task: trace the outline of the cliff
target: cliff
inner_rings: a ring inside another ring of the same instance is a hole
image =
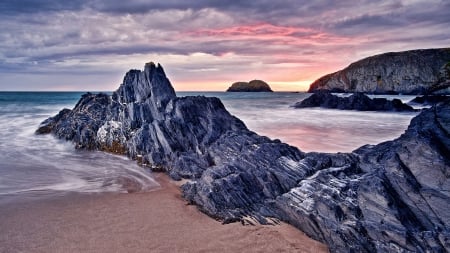
[[[227,92],[272,92],[272,91],[269,85],[265,82],[261,80],[253,80],[249,82],[236,82],[231,85],[227,90]]]
[[[51,133],[60,138],[74,142],[77,148],[92,149],[124,154],[153,169],[166,172],[174,179],[188,179],[181,187],[183,197],[210,216],[221,219],[224,223],[238,221],[245,223],[272,223],[279,219],[289,222],[312,237],[329,245],[331,252],[442,252],[450,249],[450,177],[450,103],[445,103],[424,111],[414,119],[406,132],[397,139],[374,146],[365,146],[350,153],[327,154],[302,152],[294,147],[259,135],[247,129],[243,122],[231,115],[218,98],[194,97],[177,98],[161,66],[150,63],[145,65],[144,71],[134,70],[127,73],[122,84],[111,96],[103,94],[85,94],[72,110],[65,109],[55,116],[44,121],[36,133]]]
[[[355,92],[378,93],[384,94],[391,93],[414,94],[439,93],[450,94],[450,48],[444,48],[440,49],[429,49],[387,53],[369,57],[353,63],[341,70],[334,73],[323,76],[310,85],[309,92],[314,92],[318,90],[326,90],[338,92]]]

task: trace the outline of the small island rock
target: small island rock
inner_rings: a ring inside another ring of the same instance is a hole
[[[232,86],[227,89],[227,92],[273,92],[269,85],[265,82],[261,80],[253,80],[249,82],[236,82],[231,85]]]

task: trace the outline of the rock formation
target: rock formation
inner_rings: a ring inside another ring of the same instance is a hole
[[[450,94],[450,48],[444,48],[442,49],[436,49],[416,50],[382,54],[366,58],[351,64],[344,69],[331,74],[326,75],[320,78],[310,85],[309,92],[314,92],[318,90],[328,90],[334,92],[355,92],[378,93],[384,94],[391,93],[413,94],[440,93],[445,93]]]
[[[249,82],[236,82],[231,85],[227,90],[227,92],[272,92],[272,91],[269,85],[265,82],[261,80],[253,80]]]
[[[374,98],[372,99],[362,93],[356,93],[348,97],[341,97],[334,95],[327,91],[318,91],[302,101],[296,103],[293,107],[298,108],[319,107],[346,110],[373,111],[415,111],[410,105],[404,104],[401,100],[397,99],[389,100],[385,98]]]
[[[122,84],[110,97],[104,94],[85,94],[72,110],[64,109],[57,115],[44,121],[36,133],[52,133],[60,138],[73,141],[78,148],[95,149],[124,154],[153,169],[167,172],[174,179],[189,179],[181,188],[184,198],[196,205],[205,213],[224,222],[263,223],[273,222],[279,219],[291,223],[312,237],[328,244],[332,252],[444,252],[450,248],[450,137],[450,104],[446,103],[424,111],[414,119],[406,132],[398,139],[373,146],[364,146],[351,153],[326,154],[316,153],[304,153],[294,147],[259,135],[247,129],[243,122],[228,113],[219,99],[202,97],[177,97],[161,66],[149,62],[143,71],[133,70],[127,73]]]
[[[425,95],[423,96],[419,96],[415,98],[408,102],[408,104],[416,104],[423,105],[427,106],[434,105],[448,101],[450,101],[450,96],[442,95]]]

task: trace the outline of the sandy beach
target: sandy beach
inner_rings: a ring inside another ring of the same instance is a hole
[[[155,174],[162,188],[150,192],[127,194],[98,194],[88,195],[72,194],[68,196],[45,200],[4,205],[0,207],[0,252],[308,252],[315,253],[328,251],[326,246],[311,239],[290,225],[284,224],[272,226],[244,226],[238,223],[224,225],[198,211],[195,206],[189,205],[182,199],[177,185],[163,174]]]

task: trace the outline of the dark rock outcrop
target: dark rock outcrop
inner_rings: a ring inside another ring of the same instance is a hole
[[[236,82],[231,85],[227,90],[227,92],[272,92],[272,91],[269,85],[265,82],[261,80],[253,80],[249,82]]]
[[[327,91],[321,91],[314,93],[309,97],[300,102],[298,102],[292,107],[298,108],[319,107],[346,110],[373,111],[415,111],[412,107],[404,103],[398,99],[389,100],[385,98],[374,98],[372,99],[362,93],[356,93],[348,97],[341,97],[334,95]]]
[[[413,94],[442,93],[450,94],[450,48],[445,48],[441,49],[429,49],[387,53],[369,57],[353,63],[344,69],[321,77],[310,85],[309,92],[314,92],[318,90],[340,91],[347,92],[358,92],[388,94],[392,93]]]
[[[406,132],[396,140],[373,146],[365,146],[351,153],[326,154],[316,153],[303,153],[296,148],[275,140],[260,136],[248,130],[242,122],[228,113],[219,99],[202,97],[177,98],[161,67],[151,63],[146,65],[144,71],[133,70],[127,73],[121,86],[112,96],[101,94],[87,94],[83,96],[73,110],[64,110],[58,115],[43,122],[36,132],[44,133],[50,132],[61,138],[73,141],[77,147],[123,153],[143,164],[166,172],[174,179],[186,178],[190,180],[181,187],[184,197],[207,214],[227,222],[240,221],[246,223],[265,223],[280,219],[295,225],[312,237],[328,244],[332,252],[445,252],[450,248],[450,130],[450,104],[445,103],[424,111],[414,119]]]
[[[442,95],[425,95],[423,96],[419,96],[415,98],[408,102],[408,104],[413,104],[426,105],[424,106],[435,105],[441,103],[450,101],[450,96]]]

